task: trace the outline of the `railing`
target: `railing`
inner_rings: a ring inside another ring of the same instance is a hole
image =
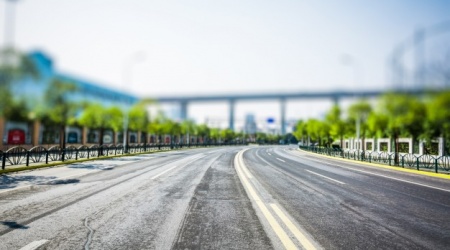
[[[52,162],[62,161],[61,162],[83,159],[88,159],[97,158],[105,156],[112,156],[128,154],[133,154],[157,151],[187,148],[222,146],[245,145],[241,143],[195,143],[191,144],[128,144],[125,151],[122,144],[112,145],[103,145],[81,146],[77,147],[73,146],[69,146],[63,149],[58,146],[53,146],[48,149],[42,146],[36,146],[28,150],[23,147],[17,146],[4,151],[0,151],[0,159],[2,170],[9,166],[25,165],[27,167],[32,164],[41,163],[48,164]]]
[[[420,170],[430,170],[436,172],[445,172],[450,173],[450,156],[419,155],[403,153],[398,153],[398,161],[397,163],[395,153],[351,150],[345,150],[321,147],[317,147],[299,146],[300,149],[320,154],[331,156],[359,161],[379,163],[391,166],[396,166],[404,168],[410,168]]]

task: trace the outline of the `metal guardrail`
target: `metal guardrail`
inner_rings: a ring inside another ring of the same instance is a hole
[[[39,163],[49,164],[51,162],[59,161],[63,162],[71,160],[85,159],[98,158],[104,156],[110,156],[141,153],[165,150],[170,150],[184,148],[206,147],[219,146],[246,145],[239,143],[211,143],[205,144],[200,143],[196,144],[134,144],[128,145],[125,151],[122,144],[112,145],[93,145],[88,147],[84,145],[77,147],[73,146],[69,146],[63,149],[58,146],[53,146],[48,149],[42,146],[36,146],[28,150],[23,147],[17,146],[4,151],[0,151],[0,159],[2,170],[9,166],[21,165],[30,166],[30,164]]]
[[[351,150],[344,150],[332,148],[318,147],[299,146],[300,149],[320,154],[331,156],[359,161],[379,163],[391,166],[395,166],[420,170],[422,169],[429,170],[436,172],[450,172],[450,156],[419,155],[403,153],[398,153],[398,163],[395,162],[395,153]]]

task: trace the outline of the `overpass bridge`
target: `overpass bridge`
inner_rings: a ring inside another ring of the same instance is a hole
[[[273,100],[278,100],[280,104],[281,130],[282,134],[285,134],[286,120],[286,100],[293,100],[327,99],[331,100],[335,103],[339,103],[339,100],[347,98],[367,98],[380,96],[388,92],[419,95],[425,92],[421,89],[412,90],[410,89],[400,89],[396,90],[370,90],[352,91],[348,90],[326,91],[314,91],[284,92],[260,93],[218,94],[206,95],[184,96],[167,96],[161,97],[145,98],[144,101],[152,101],[160,104],[175,103],[181,106],[181,117],[183,120],[188,118],[188,105],[192,103],[211,102],[227,102],[229,105],[229,128],[234,130],[235,112],[235,103],[239,101],[250,101]]]

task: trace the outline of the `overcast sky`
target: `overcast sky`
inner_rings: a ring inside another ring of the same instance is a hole
[[[279,0],[275,1],[253,0],[202,1],[98,0],[19,0],[16,6],[15,45],[24,50],[42,49],[54,59],[58,70],[88,79],[115,88],[123,88],[123,69],[127,58],[140,51],[146,55],[145,61],[133,65],[131,83],[126,84],[126,89],[140,96],[178,95],[220,93],[349,89],[354,88],[388,88],[391,84],[387,70],[388,59],[394,47],[412,35],[415,29],[421,27],[426,28],[449,19],[450,1],[386,0],[369,1],[351,0],[329,1]],[[289,104],[287,117],[294,118],[303,117],[315,108],[301,111],[300,105]],[[241,116],[249,112],[264,115],[247,104],[242,104],[236,115]],[[278,108],[273,104],[266,104],[265,115],[277,116]],[[192,114],[204,112],[193,106],[189,110]],[[225,105],[219,105],[219,113],[227,113]],[[351,58],[353,62],[344,64],[345,58]],[[0,28],[3,34],[4,21],[2,17]],[[5,0],[0,5],[3,13]],[[266,114],[272,108],[274,114]]]

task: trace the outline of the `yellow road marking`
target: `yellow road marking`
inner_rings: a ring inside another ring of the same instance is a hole
[[[264,216],[269,223],[273,230],[280,240],[286,249],[298,249],[293,242],[279,224],[269,210],[265,205],[251,185],[247,178],[243,172],[244,166],[240,164],[239,160],[242,156],[242,154],[245,150],[238,153],[235,158],[235,166],[239,176],[242,182],[246,188],[247,192],[251,199],[253,199]]]
[[[275,203],[269,204],[278,216],[294,235],[297,239],[302,245],[305,249],[310,250],[316,249],[316,248],[308,238],[295,226],[292,222],[283,212]]]

